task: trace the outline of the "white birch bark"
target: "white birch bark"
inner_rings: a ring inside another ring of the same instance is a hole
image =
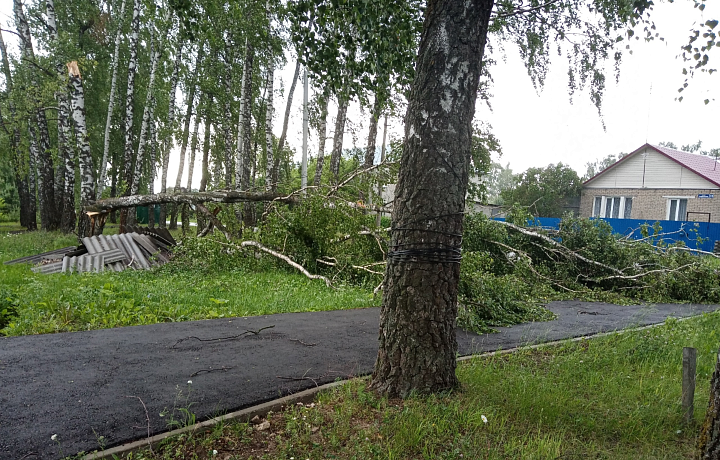
[[[241,94],[241,106],[239,118],[238,136],[237,143],[238,147],[236,173],[236,190],[247,190],[249,186],[251,174],[251,125],[252,107],[251,103],[252,97],[252,76],[254,57],[254,50],[252,45],[246,38],[245,54],[243,66],[243,72]]]
[[[232,58],[227,46],[226,48],[224,85],[225,91],[224,114],[223,122],[224,158],[225,173],[224,177],[225,183],[225,189],[229,190],[233,189],[232,185],[234,161],[232,136],[232,132],[234,125],[232,117],[231,105],[232,99]]]
[[[110,144],[110,135],[112,119],[115,103],[117,88],[117,78],[119,63],[119,56],[122,33],[122,26],[125,10],[126,0],[122,0],[115,38],[115,47],[113,57],[111,64],[112,71],[111,84],[104,136],[104,146],[102,160],[100,166],[99,177],[97,189],[97,199],[100,199],[105,186],[107,174],[107,168]]]
[[[195,114],[194,121],[193,131],[190,144],[190,155],[188,163],[188,175],[186,187],[188,191],[192,191],[192,184],[196,154],[198,143],[198,135],[200,115],[199,111],[203,104],[205,96],[204,93],[201,93],[198,104],[198,107]]]
[[[265,186],[267,190],[275,190],[277,185],[277,184],[273,182],[273,177],[275,176],[274,169],[273,139],[272,135],[273,121],[273,115],[274,111],[273,104],[274,70],[274,62],[270,61],[267,71],[267,87],[266,92],[267,96],[266,103],[266,124],[265,128],[266,142],[266,161]]]
[[[189,137],[191,119],[193,115],[193,108],[195,100],[195,96],[197,83],[197,75],[200,73],[203,59],[204,49],[203,44],[200,44],[196,58],[194,75],[190,77],[190,84],[188,89],[186,114],[184,122],[183,137],[180,152],[179,166],[174,189],[175,193],[180,190],[186,155]],[[195,115],[195,125],[197,128],[197,112]]]
[[[71,100],[72,116],[76,137],[77,145],[79,153],[79,160],[81,183],[81,203],[83,206],[94,200],[95,196],[92,158],[86,122],[85,107],[84,90],[77,62],[74,61],[67,64],[70,82],[73,92]],[[87,215],[81,215],[78,231],[78,237],[88,236]]]
[[[134,107],[133,103],[134,95],[134,85],[137,72],[137,60],[139,36],[140,10],[140,0],[134,0],[130,39],[129,44],[130,55],[128,65],[127,89],[125,101],[125,117],[124,121],[125,139],[123,161],[123,174],[122,176],[126,183],[124,194],[127,195],[131,193],[134,154],[133,141],[133,129]]]
[[[344,95],[339,95],[338,100],[339,106],[335,126],[333,145],[333,149],[331,155],[331,172],[336,184],[338,182],[339,170],[341,159],[345,126],[348,104],[348,98]]]
[[[318,150],[318,154],[316,162],[316,168],[313,185],[317,187],[321,184],[322,173],[324,162],[324,157],[325,145],[327,137],[327,127],[328,105],[329,97],[323,97],[321,104],[321,112],[318,130],[319,143]]]

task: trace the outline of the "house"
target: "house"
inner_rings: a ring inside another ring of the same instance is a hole
[[[720,166],[715,158],[649,144],[645,144],[584,183],[581,197],[580,212],[581,217],[593,217],[629,219],[720,222]]]

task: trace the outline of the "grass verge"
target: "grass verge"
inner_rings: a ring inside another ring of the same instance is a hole
[[[320,395],[314,404],[290,407],[281,412],[267,415],[268,428],[259,430],[264,425],[228,422],[217,425],[212,432],[191,434],[169,439],[153,452],[133,453],[129,458],[136,460],[161,459],[572,459],[692,459],[697,423],[701,421],[707,407],[709,382],[720,337],[720,312],[682,321],[669,319],[660,327],[577,342],[466,361],[457,367],[462,386],[461,390],[440,396],[412,397],[404,401],[383,399],[366,389],[366,380],[356,380]],[[698,378],[694,426],[684,425],[681,407],[681,358],[684,345],[698,348]]]
[[[217,269],[173,262],[153,270],[111,273],[72,275],[58,274],[48,275],[32,273],[29,265],[0,265],[0,333],[9,336],[95,329],[166,322],[293,312],[347,309],[379,305],[379,296],[373,296],[371,289],[341,285],[334,289],[327,288],[322,281],[312,281],[299,274],[280,270],[253,270],[239,265]],[[5,226],[0,234],[0,262],[76,244],[76,238],[55,232],[8,233],[11,227]]]

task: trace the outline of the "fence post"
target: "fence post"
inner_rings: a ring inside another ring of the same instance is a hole
[[[685,418],[685,422],[690,425],[693,421],[694,403],[694,397],[696,382],[696,369],[697,349],[689,347],[683,347],[682,370],[682,406]]]

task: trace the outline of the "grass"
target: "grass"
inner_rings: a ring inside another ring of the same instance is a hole
[[[46,275],[33,273],[28,265],[0,265],[0,335],[22,335],[96,329],[166,322],[293,312],[357,308],[379,305],[379,297],[373,297],[372,290],[351,286],[340,286],[336,289],[327,288],[322,281],[312,281],[300,274],[279,270],[255,271],[238,266],[216,270],[173,262],[153,270],[112,273],[73,275],[60,274]],[[55,232],[8,233],[18,226],[3,224],[0,228],[0,262],[76,244],[76,238]],[[2,310],[8,307],[13,308],[18,314],[3,323]]]
[[[457,373],[462,383],[461,390],[440,396],[412,397],[403,401],[380,398],[366,388],[366,380],[358,379],[319,395],[314,404],[294,406],[267,416],[271,428],[260,431],[251,424],[232,422],[217,424],[211,432],[187,434],[167,440],[151,454],[150,450],[130,455],[133,460],[163,459],[558,459],[692,459],[698,423],[703,419],[708,400],[709,379],[720,340],[720,312],[682,321],[670,319],[660,327],[545,348],[470,360],[459,364]],[[694,426],[684,425],[681,407],[681,358],[684,345],[698,348],[698,374]]]

